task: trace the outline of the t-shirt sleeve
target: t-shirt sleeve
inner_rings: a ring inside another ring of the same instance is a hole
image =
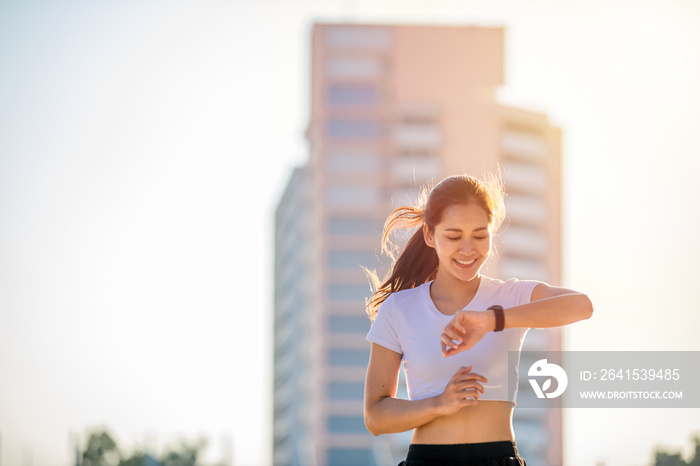
[[[389,298],[381,304],[378,310],[373,323],[366,337],[368,341],[378,344],[400,354],[403,354],[397,331],[395,319],[393,313],[393,307],[390,302],[386,302],[391,298]]]
[[[531,298],[535,287],[543,282],[535,280],[523,280],[512,279],[508,280],[509,288],[508,293],[512,296],[514,305],[521,305],[531,302]]]

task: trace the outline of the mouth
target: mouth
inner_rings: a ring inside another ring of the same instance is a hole
[[[474,258],[474,259],[466,261],[454,259],[454,262],[461,268],[468,268],[472,266],[476,263],[477,259],[478,258]]]

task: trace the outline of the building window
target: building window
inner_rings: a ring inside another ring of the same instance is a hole
[[[373,50],[386,49],[391,46],[392,38],[390,30],[384,28],[374,27],[332,27],[327,30],[325,36],[326,42],[330,47],[339,48],[368,49]]]
[[[377,106],[380,102],[380,96],[378,90],[375,86],[367,85],[331,85],[327,91],[327,97],[328,103],[332,106]]]
[[[397,189],[393,191],[391,197],[393,204],[397,206],[402,205],[416,205],[421,195],[421,190],[419,187],[411,186],[405,186],[405,187]],[[400,231],[398,234],[401,235]]]
[[[328,361],[331,366],[366,366],[369,360],[369,349],[358,350],[356,349],[330,349],[328,353]]]
[[[382,61],[376,58],[332,58],[326,61],[325,69],[328,76],[332,78],[357,79],[378,79],[384,74],[384,66]]]
[[[397,145],[402,148],[409,148],[427,150],[436,150],[442,145],[443,137],[441,129],[437,124],[431,123],[414,123],[402,122],[395,128],[394,139]]]
[[[394,172],[396,179],[404,183],[415,183],[422,184],[439,177],[442,172],[442,165],[439,157],[409,156],[404,156],[394,164]]]
[[[513,256],[538,260],[546,261],[550,252],[550,241],[546,233],[539,229],[525,227],[511,226],[505,230],[501,236],[503,243],[503,250],[509,256]]]
[[[499,265],[500,271],[500,276],[505,279],[515,277],[520,277],[524,279],[535,280],[539,280],[545,282],[550,282],[551,280],[549,269],[546,264],[536,260],[520,259],[512,257],[502,258]]]
[[[378,139],[384,136],[385,132],[385,125],[381,120],[375,119],[330,119],[327,123],[327,135],[332,138],[337,139],[358,139],[367,140]]]
[[[381,171],[384,165],[384,161],[379,153],[347,151],[332,151],[327,154],[327,165],[330,171],[334,173],[340,173],[344,174],[351,173],[376,173]]]
[[[335,466],[355,466],[360,465],[371,466],[375,466],[376,462],[371,449],[367,449],[332,448],[328,450],[328,463]]]
[[[368,284],[346,283],[332,283],[328,285],[327,292],[328,299],[344,301],[348,300],[359,300],[363,302],[365,298],[369,297],[371,291]]]
[[[362,315],[353,316],[337,315],[330,315],[328,321],[328,326],[331,333],[365,333],[369,331],[370,327],[370,320],[366,315],[362,314]]]
[[[501,136],[501,149],[508,158],[518,160],[535,163],[543,163],[547,158],[549,152],[546,140],[541,136],[533,132],[511,129],[507,129]]]
[[[373,207],[381,204],[383,200],[382,191],[379,187],[373,186],[329,186],[327,190],[327,203],[332,206],[353,207]]]
[[[527,194],[542,195],[547,193],[549,186],[549,182],[548,177],[543,166],[534,164],[514,162],[507,161],[503,165],[503,180],[508,191]]]
[[[382,232],[383,225],[382,221],[363,217],[347,217],[329,217],[327,225],[329,234],[340,235],[380,235]]]
[[[362,266],[375,266],[379,260],[373,251],[361,250],[329,250],[327,257],[327,265],[332,268],[337,269],[349,268],[356,269]]]
[[[328,430],[332,433],[362,433],[367,432],[364,421],[363,416],[341,416],[330,416],[328,419]]]
[[[353,401],[362,400],[364,396],[364,384],[356,382],[330,382],[327,387],[329,399],[336,401]]]
[[[505,200],[505,206],[508,217],[513,224],[535,227],[544,227],[549,219],[549,210],[547,204],[542,200],[538,198],[530,196],[518,195],[513,194],[508,196]]]

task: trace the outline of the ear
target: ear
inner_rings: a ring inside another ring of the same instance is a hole
[[[427,224],[423,223],[423,233],[425,244],[434,249],[435,248],[434,233],[435,232],[431,231]]]

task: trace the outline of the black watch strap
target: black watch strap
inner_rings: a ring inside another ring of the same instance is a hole
[[[495,318],[496,322],[494,332],[499,332],[503,330],[505,325],[504,312],[503,307],[499,305],[492,305],[486,310],[494,310]]]

